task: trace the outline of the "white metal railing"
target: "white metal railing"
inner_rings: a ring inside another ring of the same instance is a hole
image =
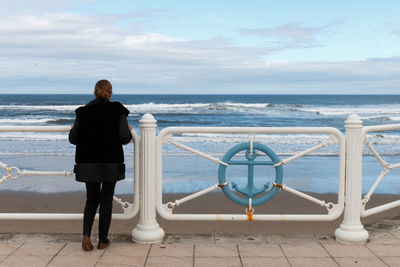
[[[392,124],[388,125],[384,125],[368,126],[363,127],[362,135],[365,145],[371,152],[376,158],[380,164],[382,168],[380,174],[371,187],[367,194],[363,197],[362,202],[361,216],[365,217],[388,210],[400,206],[400,200],[395,201],[378,206],[373,208],[367,209],[365,207],[374,192],[378,186],[387,174],[392,170],[400,167],[400,163],[392,164],[384,160],[374,147],[369,141],[367,137],[367,133],[372,132],[378,132],[394,130],[400,130],[400,124]]]
[[[391,164],[385,161],[366,137],[367,132],[377,132],[391,130],[396,130],[400,129],[400,124],[369,126],[363,127],[362,121],[358,115],[352,113],[346,121],[346,197],[345,201],[346,205],[343,221],[335,233],[336,239],[341,242],[350,243],[365,243],[369,235],[361,223],[361,217],[365,217],[374,214],[396,207],[400,206],[400,201],[396,201],[369,209],[365,211],[365,206],[378,185],[386,175],[389,172],[393,169],[400,167],[400,164]],[[362,173],[363,145],[365,145],[369,150],[378,160],[382,167],[382,171],[366,195],[362,199]]]
[[[114,219],[131,219],[140,211],[139,223],[132,232],[132,238],[135,242],[144,243],[160,242],[164,236],[164,231],[158,224],[156,217],[157,212],[164,218],[168,220],[191,220],[206,221],[229,220],[243,221],[251,219],[257,221],[327,221],[336,219],[344,212],[344,220],[334,234],[339,242],[364,243],[368,238],[368,233],[361,223],[361,218],[392,208],[400,206],[400,200],[366,210],[365,205],[371,197],[378,185],[391,170],[400,167],[400,163],[392,164],[385,161],[366,137],[367,132],[375,132],[400,129],[400,124],[371,126],[363,127],[361,119],[355,114],[349,116],[345,124],[346,136],[335,128],[327,127],[170,127],[163,129],[156,137],[156,121],[151,114],[145,114],[140,121],[140,137],[132,130],[133,140],[135,145],[134,168],[134,203],[125,202],[115,197],[114,200],[123,207],[124,214],[113,214]],[[190,154],[204,158],[222,166],[230,165],[219,159],[218,155],[205,153],[197,149],[176,140],[173,135],[179,133],[196,133],[247,134],[250,149],[259,134],[289,134],[314,133],[323,134],[330,137],[316,145],[271,165],[277,167],[284,165],[324,147],[334,145],[339,145],[338,158],[338,186],[337,203],[326,202],[284,184],[273,183],[276,187],[326,208],[326,214],[252,214],[252,200],[249,199],[248,214],[173,214],[173,208],[188,202],[198,197],[226,186],[226,184],[217,184],[171,202],[163,203],[162,184],[162,170],[163,144],[172,145]],[[362,150],[364,144],[377,159],[382,167],[381,173],[367,194],[362,198]],[[0,213],[0,219],[42,220],[76,219],[82,219],[82,214],[40,213]],[[17,167],[10,167],[4,162],[0,162],[0,168],[6,170],[7,174],[0,178],[0,184],[8,179],[16,179],[22,175],[55,175],[66,176],[73,174],[69,171],[43,171],[21,170]],[[70,127],[48,126],[0,126],[0,132],[68,132]]]
[[[123,213],[112,215],[114,219],[121,220],[128,220],[134,217],[138,213],[139,209],[139,158],[135,152],[134,159],[134,190],[133,203],[126,202],[114,195],[114,201],[122,207]],[[75,214],[77,213],[0,213],[0,220],[62,220],[83,219],[83,213]],[[22,170],[15,166],[9,166],[5,163],[0,161],[0,169],[7,171],[7,175],[2,176],[0,179],[0,184],[8,179],[17,179],[21,176],[71,176],[72,179],[73,171],[44,171]],[[69,126],[0,126],[0,132],[69,132],[70,128]],[[140,139],[136,131],[132,130],[132,142],[135,146],[135,151],[139,148]],[[99,218],[97,214],[95,218]]]
[[[256,214],[251,216],[251,220],[257,221],[278,221],[283,220],[288,221],[292,220],[301,221],[319,220],[324,221],[333,220],[339,217],[342,213],[344,206],[344,180],[345,148],[345,139],[342,133],[338,129],[327,127],[169,127],[162,130],[158,135],[156,142],[156,183],[157,211],[164,219],[171,220],[220,220],[233,221],[231,220],[244,221],[249,220],[248,214],[173,214],[173,207],[177,206],[200,196],[218,189],[224,185],[216,185],[193,194],[182,199],[164,204],[162,201],[162,144],[168,143],[219,164],[227,165],[219,159],[180,143],[173,139],[172,135],[178,133],[236,133],[247,134],[254,138],[256,134],[262,134],[279,133],[283,134],[316,133],[329,134],[329,140],[314,147],[301,152],[282,161],[274,166],[282,165],[301,157],[328,145],[339,144],[339,150],[338,201],[336,204],[326,202],[294,189],[286,185],[278,185],[282,189],[319,205],[327,208],[328,214]]]

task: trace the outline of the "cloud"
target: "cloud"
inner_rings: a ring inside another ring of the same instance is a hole
[[[277,42],[281,44],[285,44],[290,47],[313,47],[317,45],[317,37],[323,33],[329,30],[335,24],[329,24],[319,27],[306,27],[298,23],[291,23],[276,27],[261,28],[253,29],[241,29],[237,30],[240,34],[247,35],[252,35],[264,38],[270,40],[278,40]]]
[[[34,13],[57,12],[61,12],[70,10],[75,5],[81,3],[91,3],[98,2],[98,0],[56,0],[58,1],[48,0],[1,0],[1,9],[3,12],[16,13]]]
[[[308,28],[295,24],[261,30],[248,30],[242,34],[267,34],[278,38],[287,38],[290,44],[279,44],[268,47],[249,47],[237,46],[229,37],[217,36],[202,40],[195,40],[172,37],[148,30],[145,25],[155,17],[168,11],[162,10],[142,10],[137,13],[114,15],[89,15],[66,12],[0,12],[0,69],[0,93],[13,93],[17,92],[32,93],[90,93],[95,81],[105,78],[111,80],[117,93],[318,93],[365,92],[369,90],[375,92],[397,92],[400,74],[400,58],[345,62],[290,62],[266,61],[265,56],[278,50],[288,49],[294,42],[306,47],[315,44],[317,35],[325,31],[325,26],[321,27]],[[121,27],[121,21],[132,20],[128,28],[125,24]]]
[[[394,30],[390,33],[400,36],[400,29],[396,29],[398,30]]]
[[[210,69],[245,63],[249,59],[254,58],[261,53],[266,53],[265,49],[250,49],[238,47],[234,47],[229,39],[222,37],[217,37],[206,40],[183,40],[155,33],[143,33],[132,30],[126,30],[115,25],[119,17],[90,16],[66,13],[48,13],[36,15],[30,14],[3,14],[0,18],[0,57],[3,63],[4,69],[0,75],[1,79],[26,80],[38,80],[42,78],[44,84],[47,80],[62,79],[91,79],[102,76],[111,76],[118,80],[128,80],[138,84],[165,84],[182,81],[182,75],[200,68]]]

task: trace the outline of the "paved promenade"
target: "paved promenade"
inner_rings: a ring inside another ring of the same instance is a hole
[[[312,235],[290,236],[262,235],[181,235],[168,235],[161,244],[145,245],[131,243],[128,236],[112,236],[112,243],[110,247],[104,250],[95,249],[90,252],[86,252],[81,249],[80,236],[56,234],[49,235],[31,234],[0,234],[0,266],[175,266],[291,266],[374,266],[400,266],[400,220],[383,220],[378,223],[367,227],[371,235],[369,242],[363,245],[346,245],[337,243],[332,236],[316,236]]]

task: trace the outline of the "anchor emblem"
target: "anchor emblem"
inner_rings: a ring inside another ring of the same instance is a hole
[[[221,161],[227,164],[226,165],[220,164],[218,177],[220,185],[226,183],[226,170],[227,166],[236,165],[247,165],[248,171],[247,184],[244,188],[240,188],[235,182],[232,182],[232,188],[247,198],[240,197],[236,194],[227,186],[222,188],[226,196],[238,204],[245,206],[249,205],[249,199],[252,199],[252,205],[255,206],[265,203],[273,197],[279,190],[275,185],[263,196],[257,198],[253,198],[270,188],[270,182],[265,183],[262,188],[257,188],[254,184],[254,166],[259,165],[268,165],[272,166],[280,162],[279,158],[276,155],[270,148],[262,144],[256,142],[252,143],[248,142],[237,145],[230,149],[225,155]],[[283,177],[283,169],[281,165],[274,166],[276,175],[275,180],[275,184],[281,184]],[[258,151],[264,152],[271,160],[254,160],[258,157],[257,152]],[[245,150],[245,160],[231,160],[235,155]]]
[[[228,162],[229,165],[246,164],[248,165],[248,178],[246,187],[242,188],[239,188],[237,184],[234,182],[232,182],[232,188],[233,188],[238,192],[242,194],[247,196],[248,198],[252,198],[268,189],[269,187],[270,182],[265,183],[262,188],[258,189],[254,186],[254,165],[258,165],[262,164],[269,165],[269,162],[266,162],[254,161],[257,156],[257,154],[248,150],[247,150],[245,155],[248,160],[249,161],[243,161],[239,162],[231,161]]]

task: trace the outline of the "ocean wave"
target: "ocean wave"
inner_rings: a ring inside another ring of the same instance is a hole
[[[134,113],[144,113],[149,112],[153,114],[166,113],[182,113],[186,114],[189,113],[193,114],[197,114],[201,112],[226,111],[247,111],[250,109],[267,109],[270,107],[268,103],[232,103],[228,102],[212,103],[185,103],[177,104],[155,103],[151,102],[149,103],[124,105],[127,109]]]
[[[177,104],[159,103],[148,102],[150,103],[136,104],[128,104],[124,106],[133,113],[147,113],[147,112],[155,114],[166,113],[185,113],[183,114],[191,113],[196,114],[201,112],[228,111],[247,112],[257,110],[267,111],[271,109],[282,109],[308,107],[312,107],[311,105],[293,104],[282,104],[260,103],[238,103],[228,102],[206,103],[181,103]],[[80,105],[0,105],[0,110],[21,111],[45,111],[72,112]]]
[[[25,119],[17,118],[15,119],[0,119],[0,124],[12,124],[10,125],[17,124],[39,124],[55,122],[57,121],[57,119],[49,118],[29,118]]]
[[[400,114],[400,105],[388,105],[368,105],[348,107],[349,106],[321,107],[297,108],[297,112],[298,111],[313,113],[318,115],[331,116],[336,116],[349,115],[354,113],[359,115],[366,114]]]
[[[349,115],[355,113],[361,115],[365,114],[366,119],[380,116],[384,119],[393,120],[400,120],[400,117],[393,116],[396,114],[400,114],[400,105],[365,105],[348,107],[350,106],[334,106],[330,107],[299,104],[284,104],[262,103],[233,103],[229,102],[207,103],[188,103],[174,104],[156,103],[150,102],[150,103],[126,105],[127,108],[133,113],[139,113],[166,114],[176,113],[187,114],[200,114],[204,112],[207,113],[236,112],[256,114],[269,114],[272,112],[302,112],[313,113],[317,115],[328,116],[338,116]]]
[[[366,137],[369,142],[373,144],[386,145],[399,145],[400,143],[400,135],[396,134],[384,134],[380,133],[378,134],[367,134]]]
[[[63,124],[72,124],[75,120],[75,118],[64,118],[62,119],[56,119],[50,120],[45,123],[50,124],[54,124],[58,125]]]
[[[15,110],[34,111],[70,111],[72,112],[80,106],[78,105],[0,105],[0,110]]]
[[[354,113],[358,114],[366,119],[379,119],[380,115],[383,119],[387,119],[396,121],[400,121],[400,104],[357,105],[351,106],[321,106],[301,104],[286,104],[264,103],[237,103],[233,102],[199,103],[159,103],[149,102],[138,104],[126,104],[125,106],[134,114],[151,113],[156,115],[161,114],[194,114],[213,113],[236,112],[261,113],[268,113],[272,111],[281,112],[303,112],[326,116],[342,116]],[[0,105],[0,110],[5,111],[24,111],[28,112],[49,111],[54,111],[64,113],[72,113],[81,105]]]
[[[329,139],[329,135],[325,134],[255,134],[255,141],[258,142],[268,144],[318,144],[326,141]],[[248,134],[229,134],[207,133],[184,133],[182,134],[174,135],[173,137],[176,141],[184,143],[235,143],[248,142]],[[68,141],[68,133],[52,133],[20,132],[12,133],[4,132],[0,134],[0,140],[17,141]],[[378,144],[400,144],[400,134],[380,134],[368,134],[367,137],[370,142]]]
[[[141,113],[149,111],[151,112],[154,111],[180,111],[178,110],[187,111],[199,109],[217,109],[222,107],[225,108],[264,108],[269,107],[269,103],[233,103],[229,102],[213,103],[182,103],[178,104],[158,103],[148,102],[150,103],[136,104],[128,104],[124,106],[131,111]],[[73,111],[80,106],[78,105],[0,105],[0,110],[26,110],[37,111],[41,110],[46,111]]]
[[[328,140],[329,136],[322,134],[285,134],[281,135],[277,134],[257,134],[255,140],[257,142],[265,143],[282,144],[317,144]],[[248,142],[248,134],[224,134],[202,133],[184,133],[175,137],[174,138],[181,142],[195,142],[199,143],[204,142],[233,143]]]
[[[255,141],[257,142],[269,144],[318,144],[321,142],[325,142],[329,139],[329,135],[325,134],[255,134]],[[204,142],[229,143],[233,143],[248,142],[248,135],[244,134],[207,134],[200,133],[188,134],[184,133],[174,137],[177,141],[182,142],[191,142],[200,143]],[[377,144],[400,144],[400,134],[379,134],[368,134],[367,137],[370,142]]]
[[[0,140],[9,141],[67,141],[68,139],[68,133],[38,133],[32,132],[34,133],[21,132],[11,133],[7,132],[0,133]]]
[[[363,120],[378,120],[387,121],[391,121],[393,120],[392,117],[383,115],[380,115],[376,116],[361,116],[360,119]]]
[[[6,126],[11,125],[20,125],[24,126],[25,125],[29,126],[36,125],[42,125],[40,126],[47,125],[58,125],[73,124],[75,120],[75,118],[70,117],[72,118],[4,118],[0,119],[0,125]]]

